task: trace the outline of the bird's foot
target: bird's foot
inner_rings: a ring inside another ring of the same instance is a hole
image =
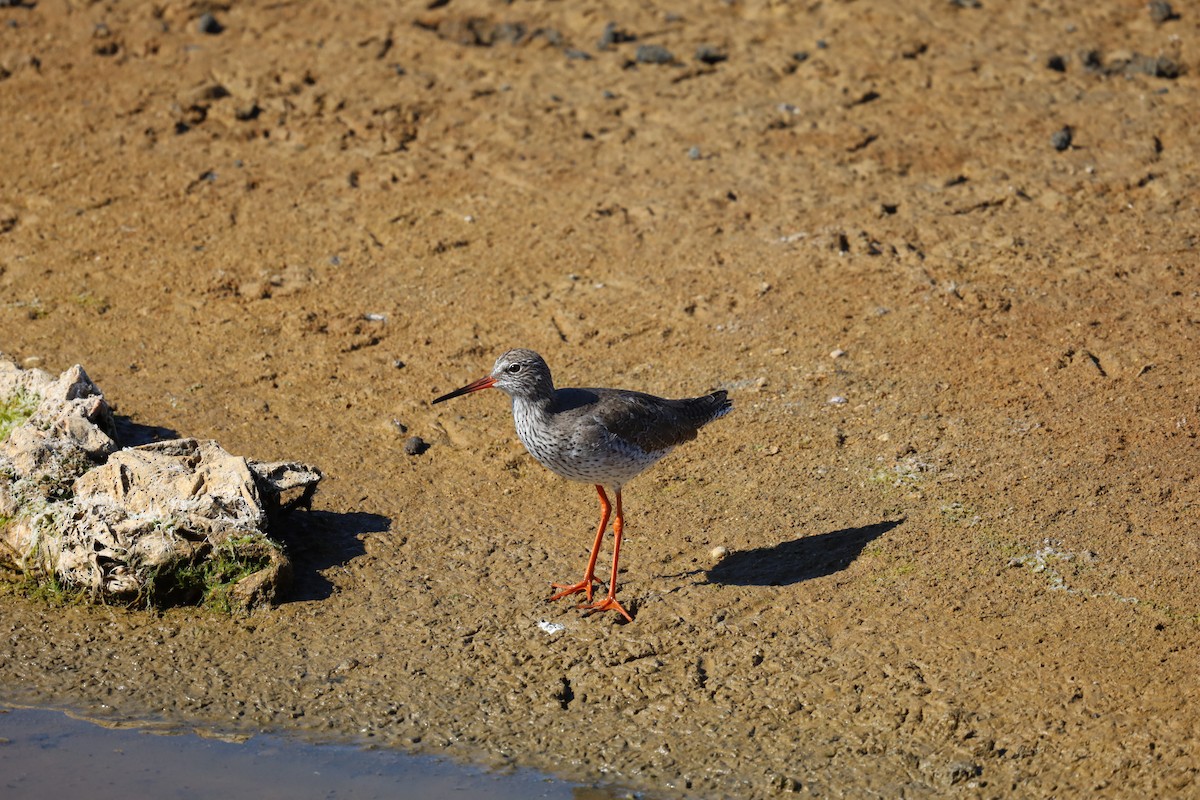
[[[552,588],[562,590],[551,596],[548,601],[558,600],[581,592],[586,592],[588,602],[592,603],[593,589],[594,584],[599,582],[593,577],[588,577],[575,584],[562,584],[552,583]]]
[[[625,617],[626,621],[633,622],[633,618],[616,599],[613,594],[610,594],[603,599],[594,603],[584,604],[580,604],[578,608],[587,610],[592,612],[607,611],[616,611]]]

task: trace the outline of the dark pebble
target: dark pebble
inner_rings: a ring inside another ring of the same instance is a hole
[[[407,455],[416,456],[423,454],[431,446],[419,436],[412,436],[407,439],[404,444],[404,451]]]
[[[1179,64],[1169,58],[1163,56],[1153,57],[1134,53],[1134,56],[1124,68],[1125,74],[1144,74],[1156,77],[1174,80],[1179,77],[1183,71]]]
[[[1066,62],[1063,56],[1056,54],[1050,56],[1047,60],[1046,65],[1048,69],[1058,72],[1066,72]]]
[[[792,54],[793,60],[798,63],[803,63],[809,59],[809,53],[806,51],[797,51]]]
[[[1175,13],[1170,3],[1163,0],[1152,0],[1147,5],[1148,11],[1151,19],[1154,23],[1159,24],[1178,18],[1178,14]]]
[[[568,48],[564,50],[565,57],[570,60],[579,60],[584,61],[593,59],[591,55],[585,51],[573,48]]]
[[[1071,126],[1066,126],[1055,132],[1051,137],[1051,144],[1056,150],[1061,152],[1070,148],[1073,137],[1073,132]]]
[[[653,44],[645,44],[638,47],[636,51],[635,58],[636,62],[640,63],[655,64],[668,64],[673,63],[675,59],[671,52],[661,45]]]
[[[699,46],[695,52],[694,58],[703,63],[711,65],[726,61],[728,57],[727,53],[714,46],[705,44]]]
[[[206,12],[199,17],[198,24],[198,30],[202,33],[212,35],[220,34],[224,30],[224,26],[217,20],[211,12]]]
[[[564,39],[563,35],[557,29],[549,28],[542,28],[534,31],[530,38],[541,37],[549,46],[556,47],[562,46]]]
[[[525,38],[527,31],[526,26],[522,23],[501,22],[494,27],[492,31],[492,41],[513,44],[518,44]]]
[[[604,51],[613,45],[636,40],[637,36],[619,29],[615,22],[609,22],[605,27],[598,41],[598,48]]]

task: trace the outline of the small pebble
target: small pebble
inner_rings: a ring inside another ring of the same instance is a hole
[[[617,26],[615,22],[609,22],[605,27],[597,44],[599,49],[606,50],[613,45],[636,40],[636,36],[621,30]]]
[[[560,632],[565,629],[564,624],[552,622],[545,620],[540,620],[537,624],[538,628],[547,634],[552,635]]]
[[[407,455],[416,456],[423,454],[429,448],[429,444],[423,440],[420,436],[412,436],[407,439],[404,444],[404,451]]]
[[[712,45],[702,44],[696,50],[694,56],[696,60],[709,65],[713,65],[727,60],[728,56],[724,51]]]
[[[835,359],[841,358],[847,355],[846,351],[840,348],[837,348],[830,352],[829,357]]]
[[[635,61],[639,63],[658,64],[668,64],[673,63],[675,59],[671,52],[661,45],[653,44],[646,44],[638,46],[635,56]]]
[[[727,547],[722,546],[716,546],[711,549],[709,554],[712,561],[718,561],[724,558],[728,553]]]
[[[584,61],[591,60],[592,56],[585,51],[573,48],[568,48],[563,51],[568,60],[579,60]]]
[[[834,405],[840,405],[845,404],[849,401],[843,396],[838,395],[831,397],[828,401],[828,403]]]
[[[1055,53],[1047,59],[1046,65],[1048,69],[1058,72],[1066,72],[1066,62],[1064,57]]]
[[[1055,150],[1060,151],[1064,151],[1071,147],[1073,136],[1073,129],[1069,126],[1065,126],[1056,132],[1051,136],[1051,143]]]
[[[1178,17],[1170,3],[1165,0],[1152,0],[1147,5],[1148,11],[1151,19],[1154,23],[1159,24],[1178,18]]]
[[[198,29],[201,33],[212,35],[220,34],[224,30],[224,26],[217,20],[211,12],[206,12],[199,17],[197,25]]]
[[[363,316],[364,320],[374,322],[386,322],[387,318],[386,314],[376,313],[368,313]]]
[[[688,151],[688,158],[692,160],[699,160],[701,157],[701,153],[700,148],[696,146],[691,146]]]

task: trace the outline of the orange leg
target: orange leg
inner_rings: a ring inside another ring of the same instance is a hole
[[[552,601],[581,592],[586,592],[588,603],[592,601],[595,566],[597,561],[603,538],[610,516],[611,506],[602,485],[596,485],[601,505],[601,518],[584,577],[579,583],[569,585],[563,584],[552,584],[552,588],[563,590],[548,598]],[[620,519],[620,495],[618,491],[618,519]]]
[[[604,599],[594,603],[588,603],[578,607],[594,611],[614,610],[618,612],[630,622],[634,621],[630,615],[616,599],[615,595],[617,586],[619,554],[623,531],[623,517],[621,492],[619,488],[615,494],[616,513],[613,525],[614,533],[614,551],[611,578],[607,595]],[[592,564],[594,565],[595,557],[595,552],[593,552]]]

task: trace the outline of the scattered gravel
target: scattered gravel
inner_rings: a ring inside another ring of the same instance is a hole
[[[638,47],[636,51],[635,61],[639,63],[658,64],[669,64],[675,61],[673,54],[663,46],[655,44],[645,44]]]
[[[211,12],[206,12],[199,17],[197,25],[198,30],[202,33],[210,35],[216,35],[222,33],[225,28],[216,18]]]
[[[1170,3],[1165,0],[1152,0],[1147,5],[1148,12],[1151,19],[1154,23],[1159,24],[1179,18],[1179,16],[1174,10]]]
[[[696,50],[694,56],[696,60],[709,65],[720,63],[727,60],[728,56],[726,52],[714,46],[706,44],[702,44]]]
[[[1073,136],[1073,129],[1069,126],[1065,126],[1054,133],[1051,137],[1051,145],[1059,152],[1066,150],[1071,147]]]
[[[635,34],[629,33],[618,28],[616,22],[609,22],[605,27],[597,43],[598,48],[605,51],[614,45],[622,43],[635,41],[637,38]]]

